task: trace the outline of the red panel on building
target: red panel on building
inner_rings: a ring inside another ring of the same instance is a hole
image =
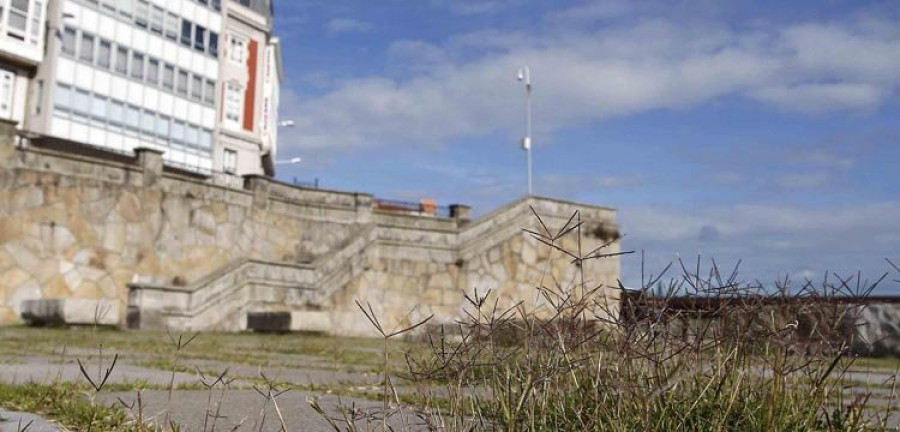
[[[254,120],[256,91],[257,81],[258,57],[258,42],[255,40],[250,40],[249,45],[248,67],[249,77],[248,83],[245,96],[245,101],[243,121],[243,128],[251,133],[254,129],[255,118]]]

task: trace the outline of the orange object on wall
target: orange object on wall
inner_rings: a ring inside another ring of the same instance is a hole
[[[249,78],[245,95],[245,101],[243,121],[243,128],[247,131],[253,132],[254,128],[255,118],[254,120],[256,91],[257,81],[258,57],[258,42],[255,40],[250,40],[249,45],[248,68]]]
[[[421,200],[420,205],[421,203],[422,212],[433,215],[437,214],[438,204],[435,199],[426,198]]]

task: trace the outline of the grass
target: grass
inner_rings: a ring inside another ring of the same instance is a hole
[[[135,431],[137,428],[124,409],[115,406],[107,407],[94,403],[90,400],[88,387],[67,383],[52,385],[27,384],[21,385],[12,385],[0,383],[0,399],[4,407],[18,411],[27,412],[49,417],[69,430],[78,431],[92,430],[99,432]]]
[[[315,363],[317,369],[369,372],[380,370],[381,343],[376,340],[363,338],[338,338],[315,334],[290,335],[206,333],[192,343],[191,349],[183,353],[183,359],[211,361],[232,364],[279,366],[293,366],[284,356],[308,356],[306,363]],[[0,351],[25,355],[58,356],[64,350],[90,356],[101,343],[106,351],[119,353],[122,357],[138,359],[141,364],[151,367],[166,369],[171,369],[170,347],[166,333],[149,331],[135,332],[104,329],[97,331],[87,328],[35,328],[23,326],[0,327]],[[421,350],[423,345],[403,342],[394,347],[399,350]],[[193,368],[183,367],[179,371],[192,372]],[[402,365],[402,357],[398,357],[398,365]]]

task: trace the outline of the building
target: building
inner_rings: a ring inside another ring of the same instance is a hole
[[[32,78],[44,58],[45,22],[47,0],[0,0],[0,119],[11,120],[20,125],[25,119],[28,108],[28,101],[33,98],[32,93],[41,90],[31,86]]]
[[[31,109],[24,114],[22,128],[30,134],[63,140],[67,146],[84,145],[130,155],[138,148],[150,148],[163,152],[164,164],[220,180],[251,174],[271,174],[275,149],[273,128],[277,118],[279,67],[272,67],[276,72],[268,76],[270,86],[266,86],[267,52],[277,53],[277,40],[272,37],[272,9],[271,2],[203,0],[50,0],[49,5],[41,5],[42,0],[31,0],[32,8],[46,6],[46,49],[36,65],[31,82]],[[239,129],[234,122],[237,104],[242,108],[237,116]],[[280,56],[273,53],[271,62],[280,62]],[[16,4],[26,0],[6,0]],[[263,125],[265,115],[270,123]]]
[[[276,149],[277,129],[278,87],[282,76],[280,47],[277,39],[271,35],[273,15],[272,3],[268,0],[242,0],[226,2],[224,30],[226,35],[225,57],[220,62],[220,73],[223,89],[223,112],[217,137],[221,151],[216,154],[216,165],[222,167],[223,172],[245,174],[274,174],[274,161],[272,157],[263,157],[262,161],[252,155],[273,155]]]
[[[226,2],[224,30],[226,35],[225,58],[221,59],[220,72],[223,89],[223,112],[217,137],[220,150],[216,155],[216,165],[222,167],[223,172],[245,174],[274,174],[274,159],[270,156],[275,154],[277,135],[278,88],[282,77],[280,45],[278,39],[272,36],[273,16],[272,2],[268,0],[242,0]],[[270,155],[260,160],[252,155]]]

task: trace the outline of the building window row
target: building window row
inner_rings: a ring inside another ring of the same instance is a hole
[[[6,36],[25,42],[26,40],[33,45],[39,45],[41,38],[41,32],[43,25],[43,20],[42,16],[44,8],[44,0],[0,0],[0,29],[2,29]]]
[[[158,6],[150,4],[147,0],[80,0],[84,3],[112,15],[131,22],[135,25],[158,35],[215,58],[219,57],[219,33],[196,24]],[[196,0],[201,4],[215,3],[216,11],[220,10],[220,1],[207,2]]]
[[[245,101],[244,97],[245,93],[243,86],[234,80],[225,84],[224,109],[224,117],[223,126],[233,130],[240,130],[242,126]]]
[[[67,27],[63,31],[62,51],[64,55],[99,68],[112,71],[118,74],[164,90],[173,94],[212,106],[215,106],[216,86],[215,81],[197,75],[156,58],[114,43],[86,32]]]
[[[75,87],[58,83],[54,99],[54,107],[58,113],[68,114],[72,120],[88,123],[94,126],[101,126],[114,131],[131,133],[147,141],[164,143],[197,150],[208,154],[212,149],[212,131],[195,124],[185,122],[151,110],[143,109],[132,104]]]

